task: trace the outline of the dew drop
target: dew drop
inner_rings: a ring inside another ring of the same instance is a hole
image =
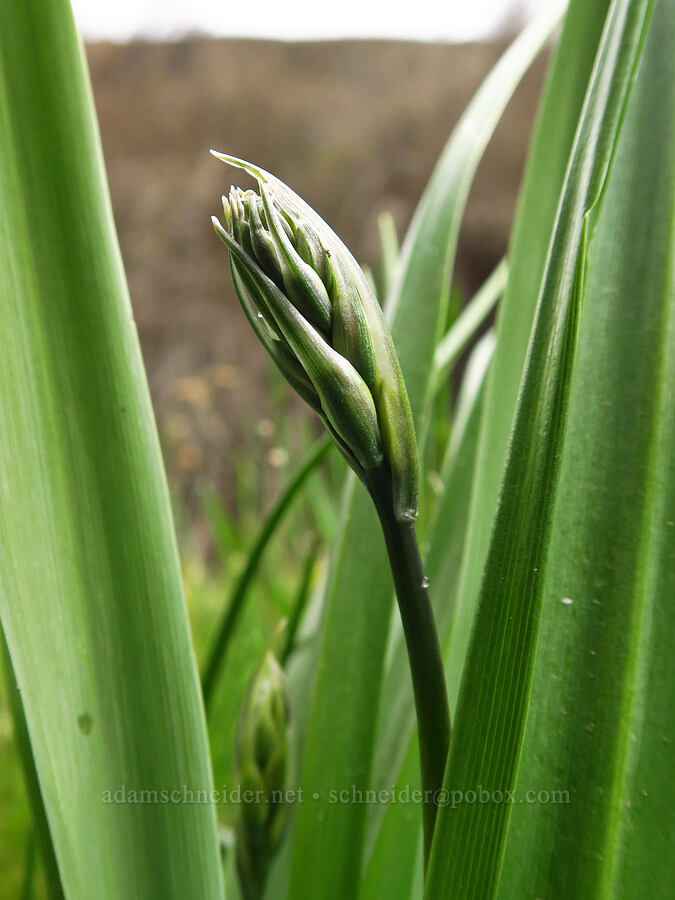
[[[430,580],[428,576],[424,576],[421,583],[422,588],[424,589],[428,588],[430,584]]]
[[[571,605],[573,604],[573,600],[569,597],[565,597],[561,599],[561,603],[567,606]]]
[[[258,312],[257,315],[258,318],[261,319],[263,318],[263,314],[260,312]]]

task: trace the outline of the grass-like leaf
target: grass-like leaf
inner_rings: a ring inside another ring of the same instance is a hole
[[[512,811],[500,885],[500,896],[670,897],[675,878],[669,840],[675,831],[675,797],[665,753],[675,739],[673,732],[675,549],[675,287],[672,279],[675,250],[675,68],[671,42],[675,29],[674,4],[658,1],[597,224],[587,272],[565,450],[556,505],[530,703],[517,785],[518,794],[560,791],[563,802],[516,805]]]
[[[47,893],[50,900],[62,900],[64,896],[43,800],[41,793],[22,702],[2,628],[0,628],[0,654],[2,658],[10,711],[12,716],[14,741],[21,761],[26,789],[30,806],[33,826],[26,852],[26,867],[23,892],[25,896],[32,897],[32,886],[35,880],[36,860],[36,851],[39,847],[40,857],[45,874],[45,881]]]
[[[572,0],[565,19],[562,33],[547,80],[527,164],[509,251],[509,277],[497,320],[497,343],[487,385],[477,463],[465,546],[454,603],[452,626],[447,638],[446,667],[451,710],[455,705],[495,514],[508,443],[536,305],[566,168],[610,0]]]
[[[190,638],[167,489],[152,411],[115,234],[85,62],[66,0],[0,4],[0,330],[3,336],[0,361],[0,613],[21,696],[41,790],[64,891],[73,900],[220,898],[222,885],[214,808],[208,803],[117,802],[125,791],[155,791],[210,790],[211,778],[204,719]]]
[[[300,581],[288,618],[282,650],[279,655],[279,660],[282,666],[286,665],[296,648],[296,642],[301,623],[309,601],[312,585],[312,580],[322,546],[320,540],[315,540],[307,553],[302,569]]]
[[[378,217],[377,223],[380,247],[380,253],[378,269],[379,281],[381,288],[381,296],[386,297],[391,287],[396,269],[400,250],[395,222],[391,213],[383,212]]]
[[[258,534],[247,556],[245,565],[235,583],[220,620],[203,670],[202,685],[205,707],[209,710],[219,674],[223,666],[228,648],[245,603],[249,588],[255,576],[267,546],[293,505],[307,479],[325,457],[334,444],[328,437],[317,442],[297,469],[265,518]]]
[[[536,644],[561,459],[564,446],[568,403],[589,250],[649,20],[651,3],[615,0],[609,13],[566,176],[539,299],[525,373],[521,387],[500,500],[462,685],[445,781],[448,791],[461,792],[465,801],[439,811],[425,896],[431,898],[459,894],[470,899],[492,897],[497,887],[511,805],[503,802],[470,803],[470,791],[505,792],[515,787]]]
[[[466,348],[475,337],[477,331],[494,308],[502,295],[506,286],[508,274],[508,264],[505,258],[498,265],[462,311],[447,333],[438,344],[434,356],[432,383],[432,389],[437,392],[446,382],[452,368]]]

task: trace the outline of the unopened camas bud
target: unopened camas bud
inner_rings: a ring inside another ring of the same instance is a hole
[[[289,709],[285,691],[284,672],[272,653],[268,652],[253,679],[241,712],[237,737],[236,758],[242,800],[237,825],[237,864],[245,900],[258,900],[262,895],[267,874],[281,839],[286,809],[283,799],[286,787],[289,753]]]
[[[287,380],[322,418],[344,456],[369,488],[374,474],[387,470],[396,517],[412,518],[416,515],[418,470],[416,442],[409,401],[389,330],[368,280],[349,251],[331,229],[302,199],[275,177],[249,163],[212,151],[216,157],[249,173],[257,180],[260,194],[232,187],[228,197],[223,197],[224,225],[213,216],[214,229],[229,248],[232,276],[239,300],[259,339]]]

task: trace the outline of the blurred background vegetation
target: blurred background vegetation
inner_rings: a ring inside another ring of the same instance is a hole
[[[117,226],[172,493],[196,653],[201,666],[228,597],[265,514],[321,430],[268,362],[240,311],[229,281],[226,256],[208,221],[233,175],[207,153],[211,146],[255,161],[287,182],[325,218],[359,258],[378,272],[377,215],[390,211],[402,236],[438,155],[461,112],[503,49],[503,44],[448,45],[364,41],[301,43],[193,39],[172,43],[90,44],[87,51]],[[323,547],[310,571],[316,583],[335,529],[344,464],[333,453],[312,477],[264,557],[222,673],[209,724],[216,788],[232,782],[235,724],[246,685],[280,618],[290,612],[314,554],[317,534]],[[479,170],[465,219],[453,287],[459,302],[471,295],[504,254],[527,144],[546,60],[538,60],[512,101]],[[31,825],[3,687],[0,714],[0,900],[19,897]]]

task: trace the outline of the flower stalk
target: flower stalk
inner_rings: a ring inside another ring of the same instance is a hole
[[[435,816],[434,794],[441,787],[450,736],[448,702],[441,653],[415,531],[417,511],[418,471],[416,438],[408,396],[389,330],[368,280],[349,251],[323,220],[299,197],[275,177],[249,163],[212,151],[216,157],[249,173],[258,181],[259,193],[233,188],[223,200],[224,224],[213,216],[214,230],[228,247],[233,282],[242,308],[261,343],[291,385],[320,416],[343,456],[369,491],[378,513],[388,551],[409,657],[417,712],[424,805],[425,860],[430,848]]]
[[[425,574],[416,534],[415,520],[411,518],[397,518],[392,513],[392,503],[386,478],[377,478],[371,486],[370,492],[379,517],[388,553],[407,650],[412,680],[417,720],[423,800],[424,855],[425,867],[429,857],[438,804],[439,790],[442,786],[450,739],[450,719],[445,676],[439,640],[429,594],[430,581]]]

